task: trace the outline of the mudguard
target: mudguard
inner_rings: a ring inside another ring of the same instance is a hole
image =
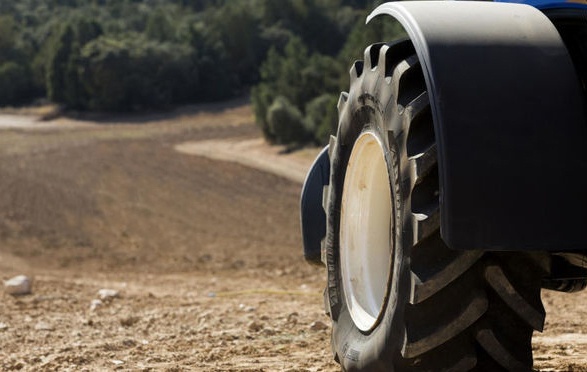
[[[320,153],[315,160],[308,173],[302,189],[300,212],[304,254],[305,259],[310,263],[321,265],[321,244],[326,232],[326,215],[323,207],[324,189],[329,184],[330,174],[330,161],[328,151],[330,146],[326,146]]]
[[[486,2],[408,2],[382,4],[367,19],[385,14],[393,17],[402,24],[415,46],[425,76],[433,113],[439,160],[441,219],[441,235],[449,247],[457,249],[519,250],[564,250],[585,249],[587,245],[587,125],[585,118],[584,97],[569,55],[556,29],[540,11],[528,5]]]

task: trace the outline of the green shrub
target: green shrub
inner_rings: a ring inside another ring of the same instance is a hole
[[[31,86],[29,75],[29,72],[25,66],[12,62],[7,62],[0,65],[0,106],[20,104],[24,102],[28,97]]]
[[[330,135],[335,135],[338,122],[338,115],[337,106],[338,96],[331,94],[324,94],[314,99],[306,105],[306,113],[305,122],[307,131],[313,134],[314,141],[318,144],[325,145],[329,142]]]
[[[302,113],[284,97],[281,96],[276,98],[272,105],[269,108],[267,114],[267,122],[270,130],[276,140],[276,142],[281,144],[304,143],[310,136],[305,127]]]
[[[252,88],[251,95],[251,99],[257,125],[260,127],[265,138],[272,142],[276,140],[274,135],[269,126],[267,119],[267,113],[270,106],[273,101],[273,96],[269,88],[266,84],[260,84]]]

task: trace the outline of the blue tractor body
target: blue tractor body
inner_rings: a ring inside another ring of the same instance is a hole
[[[512,3],[516,3],[529,5],[541,10],[552,9],[583,9],[587,10],[587,2],[582,0],[568,1],[539,0],[531,0],[509,1],[497,0],[496,2]]]

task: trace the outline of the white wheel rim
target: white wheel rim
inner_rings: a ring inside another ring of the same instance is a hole
[[[355,324],[362,331],[372,330],[377,324],[385,302],[390,274],[393,249],[391,236],[392,226],[392,206],[390,181],[383,144],[373,132],[368,131],[361,134],[354,144],[346,170],[341,207],[340,232],[340,254],[342,281],[348,309]]]

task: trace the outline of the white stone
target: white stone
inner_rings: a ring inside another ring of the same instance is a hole
[[[35,326],[35,330],[46,331],[53,331],[54,329],[50,324],[42,321],[40,322],[38,322]]]
[[[255,312],[256,310],[256,308],[251,306],[247,306],[243,304],[240,304],[238,309],[244,312]]]
[[[98,299],[93,299],[91,302],[90,306],[90,310],[93,311],[94,311],[103,306],[103,301]]]
[[[119,291],[112,289],[100,289],[97,294],[98,294],[99,299],[104,301],[104,300],[108,301],[119,297]]]
[[[30,294],[32,290],[32,286],[31,281],[27,276],[23,275],[19,275],[4,282],[4,285],[6,293],[14,296]]]

